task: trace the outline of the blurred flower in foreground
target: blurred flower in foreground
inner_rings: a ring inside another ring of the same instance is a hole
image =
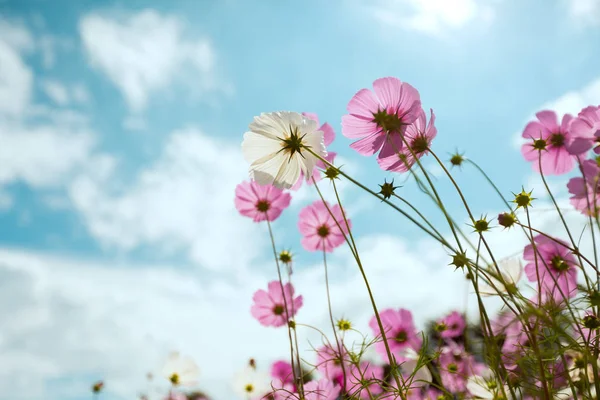
[[[504,259],[498,262],[498,266],[502,279],[499,279],[490,275],[490,283],[483,279],[479,280],[479,293],[484,296],[492,296],[500,294],[513,293],[516,291],[516,287],[522,276],[523,272],[523,267],[521,261],[516,258],[507,258],[509,259]],[[493,273],[497,274],[497,270],[493,269]]]
[[[199,368],[191,358],[187,357],[183,357],[177,352],[172,352],[169,356],[163,368],[163,376],[169,380],[173,386],[196,386],[199,374]]]
[[[332,206],[328,203],[324,203],[322,200],[318,200],[302,209],[299,215],[298,227],[303,238],[301,243],[306,250],[313,251],[323,250],[327,252],[331,252],[337,247],[344,243],[344,234],[348,234],[348,228],[346,224],[342,210],[337,204]],[[348,226],[351,226],[349,219]]]
[[[235,392],[240,398],[247,399],[259,399],[271,390],[270,381],[270,377],[266,374],[257,370],[255,364],[250,364],[236,375],[233,383]]]
[[[245,133],[242,145],[242,151],[246,160],[250,163],[250,177],[260,184],[267,185],[271,184],[277,187],[289,189],[299,180],[301,172],[305,177],[310,178],[318,160],[308,149],[322,157],[327,156],[324,143],[323,132],[317,129],[317,123],[313,120],[295,112],[280,111],[282,112],[263,113],[255,118],[249,126],[249,131]]]

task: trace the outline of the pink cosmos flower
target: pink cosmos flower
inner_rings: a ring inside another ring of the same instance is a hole
[[[430,119],[428,125],[425,113],[421,108],[418,113],[418,117],[415,122],[407,127],[405,133],[405,141],[409,144],[410,148],[403,146],[399,151],[388,157],[382,158],[381,157],[377,160],[381,168],[388,171],[405,172],[409,170],[416,161],[416,158],[420,158],[428,153],[431,143],[437,134],[437,130],[434,125],[435,117],[433,110],[430,110]]]
[[[316,369],[326,378],[332,381],[343,380],[343,373],[345,368],[348,377],[351,367],[351,363],[349,355],[343,345],[338,346],[334,344],[328,344],[316,350],[317,352],[317,360]],[[342,359],[343,363],[344,368],[342,368]]]
[[[445,388],[452,393],[460,393],[465,391],[468,378],[474,374],[475,361],[473,356],[469,354],[465,351],[463,346],[453,343],[443,348],[439,357],[440,371],[440,377]]]
[[[577,273],[575,257],[567,247],[566,243],[560,241],[556,241],[542,235],[538,235],[533,238],[536,245],[537,254],[534,253],[533,246],[530,244],[525,247],[523,257],[528,263],[524,269],[529,281],[534,282],[538,282],[545,298],[548,296],[558,301],[562,300],[563,296],[570,297],[576,296],[577,288]]]
[[[386,309],[380,312],[380,317],[391,352],[395,354],[399,361],[403,360],[402,350],[409,348],[418,351],[422,344],[422,340],[417,333],[411,312],[401,308],[397,310],[393,309]],[[368,324],[373,331],[376,337],[381,337],[382,335],[374,315]],[[381,340],[375,344],[375,349],[387,360],[387,355],[384,342]]]
[[[254,222],[258,222],[266,220],[273,221],[279,217],[284,209],[289,206],[291,198],[290,194],[271,185],[260,185],[254,181],[245,181],[237,185],[235,192],[235,206],[242,215],[252,218]]]
[[[327,147],[335,140],[335,132],[331,126],[327,123],[324,123],[317,129],[323,132],[324,136],[324,145]],[[315,168],[313,170],[312,177],[316,182],[320,181],[321,177],[320,169],[325,170],[329,167],[320,160],[317,160]],[[319,120],[317,114],[313,113],[303,112],[302,115],[314,121],[319,125]],[[324,157],[328,162],[333,164],[337,153],[333,152],[327,151],[327,156]],[[295,185],[291,187],[291,190],[297,190],[301,187],[304,180],[304,175],[301,171],[301,177]],[[306,182],[310,185],[313,183],[311,178],[306,177]]]
[[[303,305],[303,298],[301,295],[294,298],[294,290],[291,284],[287,283],[282,287],[279,281],[271,281],[268,285],[268,291],[258,289],[253,296],[254,303],[251,308],[251,314],[264,326],[270,326],[277,327],[285,325],[288,321],[288,313],[290,318],[294,316]],[[284,303],[286,302],[289,309],[286,314]],[[283,293],[285,293],[285,302],[284,299]]]
[[[438,390],[433,388],[429,388],[425,393],[422,399],[423,400],[435,400],[444,399],[445,397],[442,392]]]
[[[572,120],[570,124],[571,141],[567,146],[569,150],[572,154],[583,154],[593,147],[600,137],[600,107],[592,106],[588,106],[580,111],[577,117]],[[600,152],[600,148],[596,147],[595,150],[596,153]]]
[[[393,77],[384,77],[373,82],[374,95],[369,89],[362,89],[355,94],[348,104],[347,109],[349,114],[342,117],[342,134],[351,139],[359,139],[349,146],[362,155],[372,155],[379,151],[378,158],[385,158],[396,154],[403,146],[403,137],[408,127],[418,118],[421,107],[420,95],[414,87]]]
[[[462,335],[466,326],[465,320],[461,314],[456,311],[454,311],[439,321],[437,322],[445,325],[446,329],[441,332],[440,336],[445,339],[458,337]]]
[[[322,379],[318,381],[310,381],[304,385],[305,395],[305,400],[336,400],[340,393],[340,387],[336,385],[332,382],[326,379]]]
[[[289,362],[282,360],[273,363],[271,369],[271,376],[283,384],[294,384],[294,377],[292,365]]]
[[[166,400],[185,400],[189,399],[187,397],[184,393],[176,392],[171,392],[163,399]]]
[[[581,163],[582,177],[575,177],[570,179],[567,185],[569,192],[573,195],[570,199],[571,204],[585,215],[596,215],[600,206],[600,167],[595,160],[586,160]]]
[[[522,154],[527,161],[532,161],[533,169],[539,172],[539,159],[541,156],[541,163],[543,174],[558,175],[569,172],[575,165],[576,157],[568,151],[566,146],[571,140],[569,125],[572,119],[571,114],[565,114],[560,125],[558,123],[558,117],[554,111],[544,110],[536,114],[538,121],[529,122],[522,133],[522,137],[530,140],[522,146]]]
[[[352,398],[368,399],[372,396],[380,394],[383,390],[381,383],[384,381],[384,368],[371,362],[364,361],[361,362],[359,367],[354,367],[348,374],[348,383],[347,387],[348,393]]]
[[[305,249],[309,251],[314,251],[323,250],[327,252],[331,252],[337,247],[344,243],[344,234],[348,234],[348,229],[342,213],[342,209],[337,204],[332,206],[320,200],[317,200],[300,211],[298,226],[301,234],[303,235],[302,244]],[[351,226],[349,218],[348,220],[348,226]],[[334,219],[331,214],[336,218]],[[331,213],[328,211],[328,207]]]

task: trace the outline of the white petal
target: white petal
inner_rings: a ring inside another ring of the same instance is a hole
[[[244,139],[242,143],[242,152],[246,161],[252,163],[268,155],[276,153],[281,149],[281,143],[279,140],[264,136],[254,132],[246,132],[244,135]]]
[[[254,162],[250,167],[250,176],[258,183],[262,185],[268,185],[273,184],[275,178],[281,169],[283,164],[288,162],[283,153],[275,153],[264,157]]]
[[[295,155],[290,159],[285,158],[285,159],[281,166],[279,171],[275,177],[273,183],[276,187],[288,189],[292,187],[296,183],[300,177],[301,165],[299,161],[299,155]]]

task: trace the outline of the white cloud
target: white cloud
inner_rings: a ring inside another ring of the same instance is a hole
[[[33,75],[30,69],[24,63],[17,49],[12,47],[0,37],[0,115],[4,113],[10,116],[19,116],[24,113],[29,103],[32,89]]]
[[[85,85],[79,83],[71,85],[67,85],[59,81],[51,79],[46,79],[41,81],[41,88],[50,99],[59,106],[65,106],[71,103],[76,103],[83,104],[89,102],[89,98],[90,96]]]
[[[118,170],[108,168],[103,176],[82,176],[75,180],[69,190],[76,208],[81,214],[91,234],[104,243],[118,248],[132,249],[146,244],[170,252],[181,252],[202,266],[215,269],[240,270],[245,267],[232,252],[248,254],[250,259],[260,251],[256,246],[255,233],[258,228],[254,225],[242,224],[241,219],[233,205],[234,187],[248,176],[238,147],[222,141],[211,139],[196,129],[185,129],[171,134],[159,159],[152,165],[141,170],[133,182],[120,182]]]
[[[384,23],[433,35],[439,35],[449,30],[459,29],[470,23],[480,20],[490,21],[493,17],[494,13],[491,3],[477,0],[458,0],[454,1],[440,0],[393,0],[389,1],[377,0],[367,6],[374,17]]]
[[[600,1],[596,0],[563,0],[567,7],[570,16],[577,25],[579,27],[590,25],[600,25]]]
[[[57,81],[53,80],[44,80],[41,84],[42,88],[48,97],[53,101],[59,105],[63,106],[69,103],[69,94],[67,88],[61,83]]]
[[[153,10],[146,10],[127,16],[111,16],[95,13],[89,14],[80,21],[80,34],[91,64],[106,75],[121,91],[133,111],[138,112],[146,108],[150,95],[154,92],[167,89],[174,82],[186,82],[187,87],[202,92],[219,89],[216,68],[215,53],[211,44],[206,38],[188,39],[184,36],[185,27],[181,20],[172,16],[164,16]]]

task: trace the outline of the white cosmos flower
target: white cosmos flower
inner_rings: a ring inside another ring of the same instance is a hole
[[[249,126],[249,131],[245,133],[242,145],[242,151],[245,158],[250,164],[250,177],[260,184],[265,185],[271,184],[277,187],[286,189],[292,187],[298,180],[302,171],[305,177],[310,178],[318,159],[306,149],[310,149],[315,153],[323,157],[328,156],[323,141],[323,132],[317,129],[317,123],[313,120],[295,112],[280,111],[271,113],[263,113],[255,118]]]
[[[272,390],[270,383],[271,379],[269,375],[259,371],[253,366],[248,366],[234,377],[233,388],[236,394],[242,399],[249,399],[260,398]]]
[[[405,361],[401,363],[401,366],[406,384],[410,384],[410,389],[420,388],[429,385],[433,379],[430,370],[424,365],[419,365],[419,354],[411,348],[406,348],[400,355],[405,358]],[[412,379],[408,379],[412,376]]]
[[[503,294],[515,289],[523,274],[523,267],[520,259],[515,257],[513,258],[503,259],[498,262],[498,268],[502,277],[503,282],[499,279],[488,275],[493,286],[483,279],[479,280],[479,293],[484,296],[488,296],[499,295],[498,291]],[[497,274],[496,270],[493,266],[491,271],[495,274]]]
[[[191,358],[187,357],[183,357],[177,352],[172,352],[169,356],[163,368],[163,376],[169,380],[174,386],[184,386],[188,387],[197,385],[197,381],[199,374],[199,368]]]
[[[469,393],[476,399],[486,399],[495,400],[503,398],[502,387],[495,378],[490,369],[486,369],[479,375],[473,375],[468,378],[466,386]],[[504,391],[507,400],[513,399],[512,398],[510,391],[507,385],[503,385]]]

